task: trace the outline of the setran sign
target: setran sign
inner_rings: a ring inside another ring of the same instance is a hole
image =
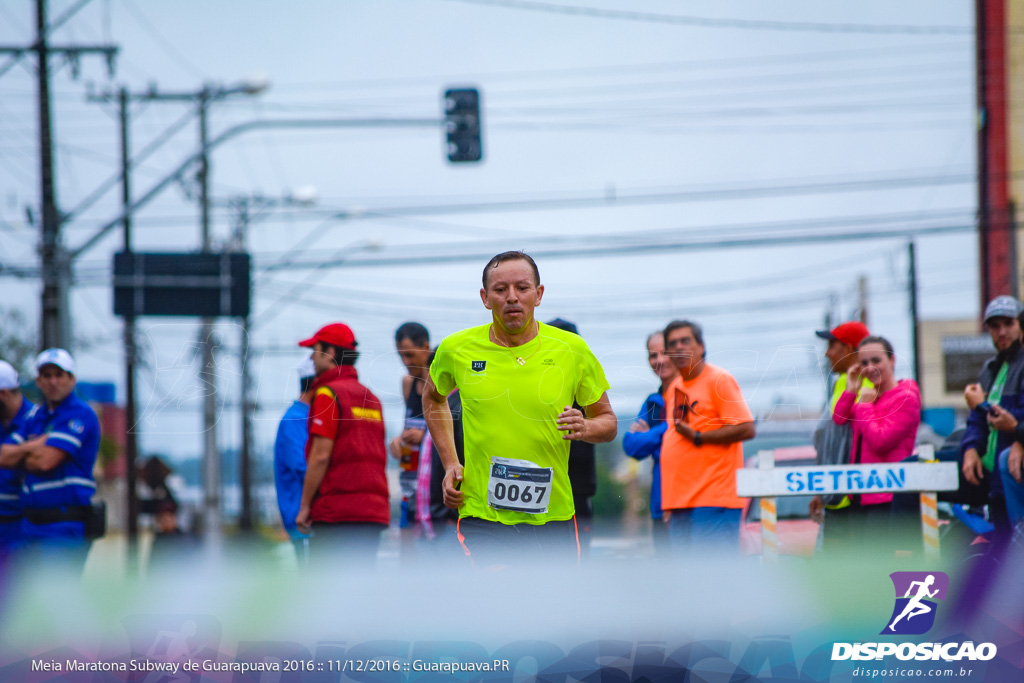
[[[743,468],[737,471],[737,492],[740,497],[767,497],[797,495],[852,494],[957,490],[958,486],[958,467],[956,463],[946,462],[902,462],[888,464],[884,463],[851,465],[783,467],[764,469]]]
[[[139,316],[148,315],[204,317],[246,317],[250,314],[251,270],[250,254],[238,252],[204,253],[153,253],[121,252],[114,255],[114,314],[120,316]]]

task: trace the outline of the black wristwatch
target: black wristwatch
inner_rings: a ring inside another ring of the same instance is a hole
[[[695,431],[694,434],[693,441],[694,445],[698,446],[698,447],[703,445],[702,436],[700,431]]]

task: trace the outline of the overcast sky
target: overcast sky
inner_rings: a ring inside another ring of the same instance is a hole
[[[235,222],[226,200],[256,193],[277,199],[303,188],[316,188],[315,207],[268,209],[252,222],[248,236],[256,267],[251,353],[258,386],[257,445],[269,447],[280,415],[296,391],[297,341],[335,319],[350,323],[360,340],[362,379],[382,398],[392,431],[400,421],[400,363],[393,351],[393,329],[408,319],[426,323],[436,344],[446,334],[490,319],[478,300],[480,269],[491,254],[520,247],[536,254],[547,291],[537,317],[572,319],[605,365],[619,418],[632,417],[656,381],[645,364],[644,337],[676,317],[702,322],[711,360],[734,371],[754,412],[767,416],[778,403],[816,412],[824,395],[818,362],[824,347],[812,336],[829,312],[846,319],[857,307],[857,277],[868,277],[869,326],[892,340],[909,375],[906,230],[937,228],[917,240],[922,318],[967,318],[977,315],[973,2],[675,2],[650,0],[546,3],[427,0],[339,2],[91,0],[52,36],[54,44],[113,42],[121,47],[113,80],[100,57],[82,55],[78,81],[60,58],[52,58],[58,203],[70,212],[119,169],[116,110],[86,100],[87,85],[173,92],[265,76],[271,88],[257,97],[236,96],[211,107],[211,134],[253,119],[441,119],[441,91],[450,85],[477,85],[483,92],[485,162],[455,166],[446,162],[441,126],[247,132],[216,149],[212,157],[215,241],[226,244]],[[195,320],[143,319],[142,449],[191,456],[199,451],[200,407],[191,352],[198,331]],[[30,58],[0,76],[0,264],[14,268],[36,266],[36,228],[26,224],[25,208],[39,209],[36,97]],[[80,379],[122,383],[121,322],[112,316],[111,257],[122,245],[117,230],[79,258],[72,307]],[[132,106],[131,147],[139,153],[173,127],[180,129],[135,169],[136,197],[167,176],[197,148],[197,122],[186,104],[141,102]],[[198,210],[190,174],[137,213],[135,249],[191,251],[199,246]],[[119,212],[117,187],[65,226],[64,241],[74,249]],[[0,44],[28,44],[33,40],[33,1],[0,2]],[[39,281],[0,276],[1,305],[38,319]],[[220,371],[226,401],[237,401],[236,362],[225,355]],[[224,409],[220,439],[225,448],[240,443],[237,413]],[[734,241],[796,236],[800,243],[737,247]],[[901,235],[856,241],[829,238],[877,231]],[[51,19],[79,2],[52,0]],[[223,322],[226,343],[237,347],[237,328]],[[541,200],[580,199],[554,209]]]

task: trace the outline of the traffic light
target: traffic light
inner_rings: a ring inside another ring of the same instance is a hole
[[[482,150],[480,108],[480,94],[476,88],[463,88],[445,90],[445,116],[448,160],[453,163],[482,161]]]

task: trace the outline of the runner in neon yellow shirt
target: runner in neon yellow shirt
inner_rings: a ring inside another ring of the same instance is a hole
[[[544,293],[534,261],[523,252],[505,252],[494,257],[484,269],[481,301],[492,314],[492,323],[458,332],[445,339],[439,347],[423,395],[426,420],[446,471],[443,490],[446,505],[460,509],[459,537],[471,559],[487,565],[504,564],[513,550],[520,557],[523,551],[536,550],[549,556],[578,557],[571,489],[567,472],[569,439],[598,443],[614,440],[618,426],[606,394],[609,387],[602,368],[582,338],[535,321],[533,313]],[[457,387],[462,398],[466,466],[458,465],[446,395]],[[573,401],[584,407],[583,411],[571,408]]]

